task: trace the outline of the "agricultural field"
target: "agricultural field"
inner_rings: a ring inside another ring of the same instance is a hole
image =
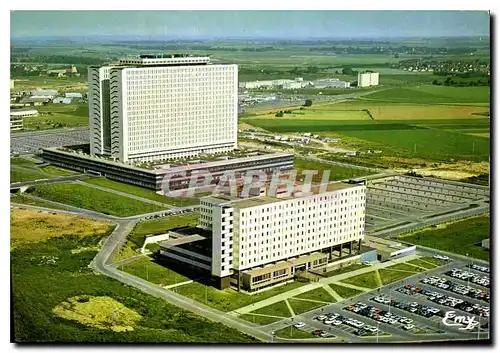
[[[225,343],[256,342],[256,340],[222,324],[207,320],[195,314],[185,311],[147,294],[105,276],[94,274],[88,265],[96,255],[102,235],[90,234],[93,228],[79,224],[79,228],[85,228],[85,233],[62,236],[34,242],[30,241],[18,245],[10,252],[12,287],[13,338],[15,342],[32,343],[88,342],[131,343],[146,342],[169,343],[174,342]],[[25,219],[21,227],[37,234],[46,233],[47,227],[33,219],[29,220]],[[66,224],[66,229],[72,229]]]
[[[39,185],[33,188],[30,192],[34,195],[45,199],[62,203],[81,208],[112,215],[124,217],[145,213],[160,211],[164,209],[158,206],[122,196],[92,188],[87,186],[73,183],[60,183],[54,184]]]
[[[364,100],[375,100],[383,102],[388,102],[428,104],[442,103],[453,104],[489,104],[490,100],[490,88],[486,86],[482,87],[453,87],[441,86],[424,85],[420,86],[407,88],[393,88],[386,90],[376,92],[362,98]]]
[[[437,228],[429,229],[405,235],[401,235],[399,239],[413,244],[420,245],[443,251],[454,253],[488,261],[490,258],[490,253],[481,247],[481,241],[490,237],[490,215],[482,215],[484,216],[475,217],[447,224],[441,225]]]
[[[186,206],[195,205],[199,204],[199,199],[195,197],[169,197],[162,195],[158,194],[152,190],[139,187],[140,186],[131,185],[114,181],[104,178],[92,178],[85,181],[87,183],[88,183],[108,188],[126,193],[155,201],[170,205],[177,206]]]
[[[39,112],[39,116],[35,117],[30,117],[24,118],[24,131],[41,130],[64,127],[75,127],[88,126],[88,104],[50,104],[36,108]]]
[[[38,76],[23,76],[21,77],[14,77],[15,81],[15,90],[29,90],[35,88],[52,89],[56,89],[62,92],[87,92],[88,90],[87,81],[85,77],[60,77]]]

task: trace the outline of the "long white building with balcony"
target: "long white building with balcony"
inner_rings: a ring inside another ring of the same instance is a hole
[[[333,251],[339,249],[342,257],[342,248],[346,246],[352,248],[356,242],[359,247],[364,236],[365,204],[365,183],[354,184],[339,182],[321,186],[314,186],[310,192],[297,192],[291,196],[259,196],[243,198],[226,195],[209,196],[201,199],[199,227],[211,235],[205,241],[207,253],[211,255],[210,267],[206,261],[202,265],[209,268],[212,276],[220,279],[220,287],[224,288],[230,285],[250,291],[254,291],[274,284],[292,279],[297,271],[320,268],[337,259],[332,257]],[[163,251],[164,255],[168,256],[168,251]]]

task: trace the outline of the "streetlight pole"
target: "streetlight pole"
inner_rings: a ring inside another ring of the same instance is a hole
[[[380,323],[377,319],[377,336],[376,336],[377,338],[376,343],[379,343],[379,327]]]

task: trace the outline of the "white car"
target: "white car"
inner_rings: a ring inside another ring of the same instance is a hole
[[[293,325],[295,326],[293,327],[297,328],[301,328],[306,326],[306,324],[302,322],[299,322]]]
[[[334,323],[336,320],[334,319],[328,319],[324,321],[324,324],[328,324],[326,325]]]

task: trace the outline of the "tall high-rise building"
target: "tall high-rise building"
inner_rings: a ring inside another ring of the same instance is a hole
[[[237,91],[238,87],[237,74],[237,65],[211,64],[209,57],[169,57],[147,55],[136,59],[121,60],[117,66],[89,67],[89,113],[91,132],[91,154],[109,155],[123,162],[144,161],[195,156],[201,153],[213,153],[233,151],[237,144]]]

